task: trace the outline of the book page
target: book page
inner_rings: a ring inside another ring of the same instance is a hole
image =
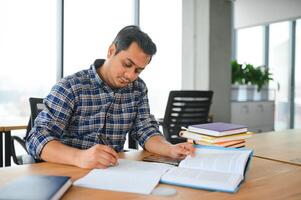
[[[214,147],[201,147],[196,149],[196,153],[195,157],[188,156],[180,163],[179,167],[199,169],[211,171],[241,174],[243,177],[246,164],[250,154],[251,154],[251,150],[243,150],[233,149]]]
[[[241,175],[237,174],[226,173],[220,172],[215,172],[203,170],[185,168],[181,168],[173,168],[166,173],[161,177],[161,182],[166,183],[196,188],[203,189],[216,190],[221,191],[234,192],[243,178]]]
[[[105,169],[94,169],[90,171],[87,175],[74,182],[74,185],[79,186],[92,188],[97,189],[101,189],[117,191],[138,193],[143,194],[150,194],[159,181],[161,176],[169,169],[173,168],[174,166],[166,164],[160,163],[155,163],[139,161],[130,160],[122,159],[118,159],[119,164]]]

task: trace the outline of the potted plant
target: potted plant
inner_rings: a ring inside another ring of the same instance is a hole
[[[268,68],[264,66],[260,66],[255,69],[256,71],[256,76],[254,77],[253,84],[257,86],[257,91],[255,94],[255,96],[257,92],[257,96],[260,96],[260,99],[265,100],[269,99],[268,98],[268,90],[267,86],[270,80],[273,80],[272,75],[272,73],[270,73]]]
[[[251,64],[244,64],[246,65],[239,64],[236,60],[232,60],[234,61],[231,61],[232,75],[232,100],[250,100],[267,99],[267,89],[264,91],[262,91],[262,88],[267,85],[270,80],[273,80],[272,75],[267,67],[263,66],[255,67]],[[242,93],[242,95],[239,95],[239,93]],[[242,98],[238,97],[242,96]],[[257,87],[257,92],[256,90]]]
[[[234,100],[238,100],[240,99],[239,94],[240,94],[239,90],[241,89],[240,86],[244,84],[244,73],[243,71],[242,64],[239,64],[236,60],[232,60],[234,61],[231,61],[232,74],[231,79],[232,84],[231,95],[231,99]]]
[[[254,69],[253,65],[249,64],[246,65],[240,64],[235,60],[234,59],[231,63],[232,71],[232,96],[232,100],[248,100],[253,99],[254,90],[255,86],[252,86],[254,74]]]

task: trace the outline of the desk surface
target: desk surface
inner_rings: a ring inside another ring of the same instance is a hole
[[[290,130],[262,133],[258,134],[254,134],[251,138],[247,139],[246,144],[247,148],[252,148],[254,151],[254,156],[278,161],[286,162],[297,165],[301,165],[301,129],[290,129]]]
[[[4,124],[6,125],[0,124],[0,132],[8,132],[14,130],[26,129],[27,127],[27,125],[12,125]]]
[[[280,162],[253,157],[247,176],[246,181],[241,186],[238,192],[234,194],[201,190],[162,184],[158,184],[158,188],[164,186],[175,188],[177,192],[176,196],[167,197],[163,197],[151,195],[144,195],[131,193],[107,191],[105,190],[98,190],[73,186],[65,194],[62,199],[81,199],[85,200],[90,199],[108,199],[112,200],[119,199],[165,199],[163,200],[170,199],[176,200],[185,199],[197,200],[204,199],[221,199],[225,200],[236,199],[276,199],[301,199],[301,193],[300,187],[301,183],[301,167]],[[73,181],[83,176],[89,172],[89,170],[81,169],[76,167],[51,163],[46,162],[37,164],[19,166],[0,169],[0,186],[18,177],[33,174],[62,175],[71,176]],[[143,156],[150,154],[149,153],[140,151],[133,151],[131,152],[124,153],[120,156],[129,159],[141,160]]]

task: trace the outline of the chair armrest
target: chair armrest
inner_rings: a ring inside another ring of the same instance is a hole
[[[14,141],[18,142],[24,149],[26,152],[27,152],[25,140],[17,136],[11,136],[11,143],[14,148]]]

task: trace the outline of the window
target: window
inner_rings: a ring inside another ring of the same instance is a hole
[[[301,73],[301,56],[300,58],[301,52],[301,19],[298,19],[296,25],[296,39],[295,62],[295,102],[294,108],[295,106],[295,117],[294,128],[301,128],[301,79],[299,78]]]
[[[146,83],[148,87],[151,112],[155,115],[156,118],[163,117],[167,101],[168,95],[170,90],[176,90],[181,88],[181,78],[182,56],[182,0],[154,0],[150,1],[146,0],[140,0],[140,23],[142,30],[149,34],[157,46],[157,52],[153,59],[141,75],[141,77]]]
[[[290,119],[290,103],[289,99],[290,95],[290,69],[291,71],[290,62],[290,35],[289,37],[290,31],[290,22],[282,22],[280,23],[270,24],[270,33],[269,38],[270,36],[269,49],[269,67],[273,75],[274,80],[277,84],[277,88],[275,102],[275,130],[289,129]]]
[[[256,26],[258,27],[247,28],[238,30],[237,33],[237,59],[238,63],[246,63],[254,65],[255,67],[260,66],[264,64],[264,27],[262,26]]]
[[[25,1],[21,0],[8,0],[4,1],[0,1],[0,53],[1,57],[0,62],[1,69],[0,78],[0,113],[1,123],[8,123],[27,124],[29,117],[29,97],[33,96],[40,97],[45,97],[56,80],[56,1],[50,0],[29,0]]]
[[[108,48],[119,30],[125,26],[133,24],[134,20],[133,16],[134,10],[133,0],[112,0],[108,1],[90,0],[65,0],[64,5],[64,61],[64,76],[71,74],[83,69],[87,69],[97,58],[106,58]]]

